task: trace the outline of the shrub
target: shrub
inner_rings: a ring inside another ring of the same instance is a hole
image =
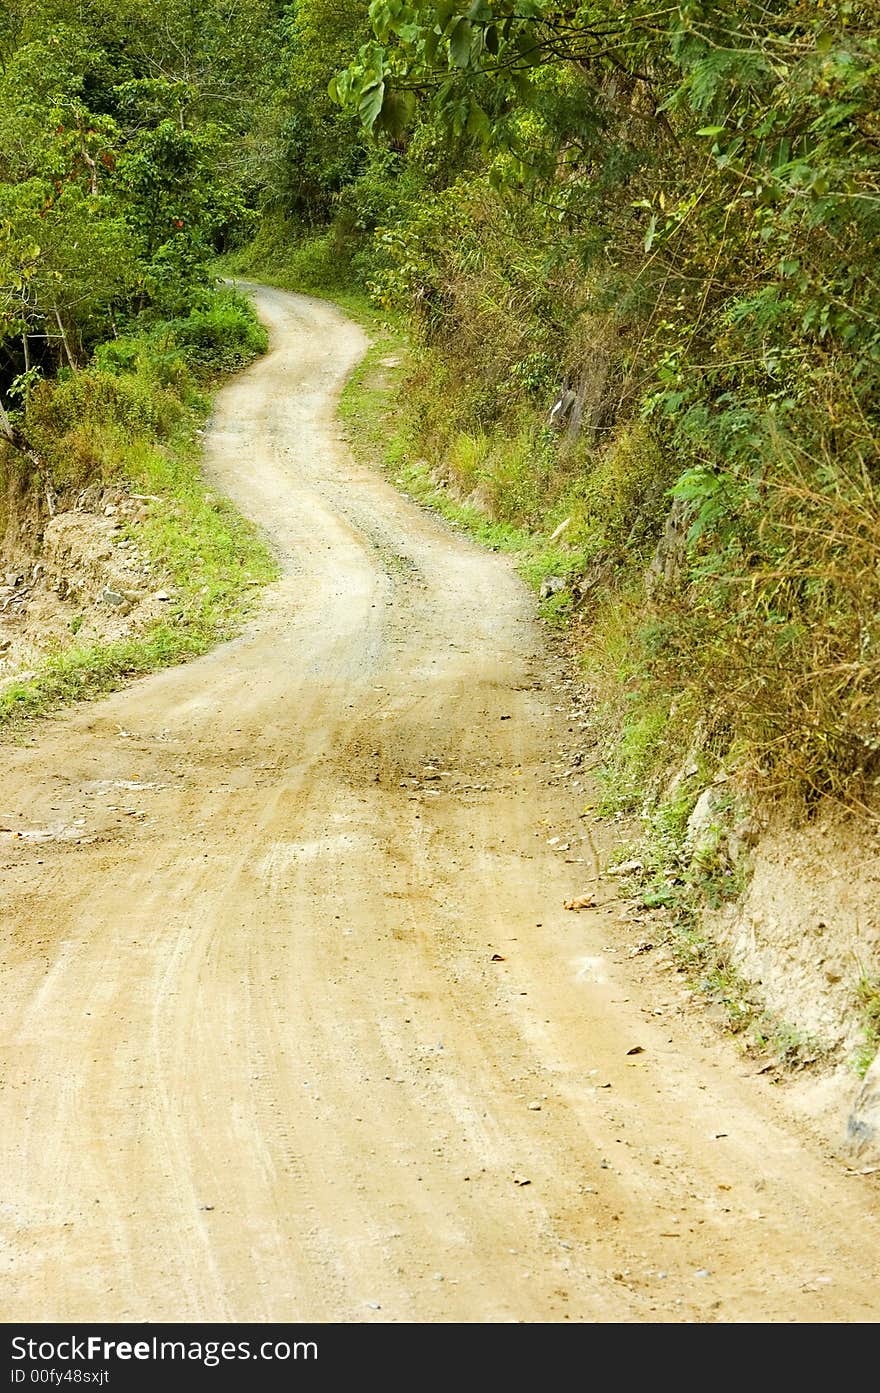
[[[213,294],[192,309],[188,315],[168,322],[164,329],[163,337],[181,352],[185,360],[199,377],[206,378],[218,373],[235,371],[267,348],[268,342],[266,331],[257,319],[251,306],[242,296],[231,290],[224,290]]]

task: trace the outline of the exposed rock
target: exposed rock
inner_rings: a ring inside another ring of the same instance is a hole
[[[687,550],[687,536],[691,519],[691,509],[684,500],[675,499],[665,522],[663,533],[658,542],[651,562],[645,577],[645,587],[648,597],[652,598],[658,591],[673,589],[679,584],[686,568]]]
[[[728,856],[731,862],[735,866],[740,864],[759,842],[762,830],[761,825],[757,818],[750,816],[744,816],[739,819],[727,834],[726,841]]]
[[[22,670],[30,671],[50,652],[56,652],[73,642],[111,641],[138,632],[162,612],[174,593],[158,588],[167,577],[157,573],[139,550],[136,538],[122,535],[122,523],[136,523],[145,505],[120,489],[93,486],[77,494],[72,507],[59,500],[61,508],[51,518],[32,501],[26,513],[10,516],[0,558],[0,573],[8,583],[0,586],[0,679],[20,680]]]
[[[559,576],[552,575],[543,578],[540,589],[540,599],[545,600],[558,593],[566,589],[566,583],[565,579]]]
[[[723,832],[723,819],[719,816],[728,802],[715,786],[710,786],[700,795],[688,820],[687,827],[687,843],[692,855],[698,857],[713,853],[717,850]]]
[[[130,602],[124,594],[105,586],[101,591],[98,598],[101,602],[124,611],[131,606]]]
[[[739,901],[707,915],[705,928],[729,950],[732,963],[747,981],[760,987],[760,996],[772,1012],[805,1037],[844,1058],[862,1045],[862,1019],[857,1003],[859,980],[880,978],[880,841],[857,819],[840,812],[830,812],[810,825],[791,826],[779,821],[762,833],[756,818],[740,816],[723,836],[721,851],[731,862],[736,854],[747,850],[751,866],[750,883]],[[716,825],[718,787],[703,793],[693,814],[693,846],[707,846]]]
[[[58,570],[68,562],[72,567],[93,569],[96,563],[112,560],[114,553],[111,537],[113,528],[110,523],[84,512],[61,512],[48,522],[43,534],[43,546],[47,567]]]
[[[852,1160],[864,1165],[880,1164],[880,1054],[868,1069],[849,1116],[847,1124],[847,1150]]]
[[[0,678],[0,690],[4,690],[11,686],[28,681],[37,675],[35,671],[18,671],[6,677]]]
[[[607,556],[599,555],[592,562],[589,568],[571,584],[572,595],[576,604],[581,604],[591,593],[607,583],[613,568],[613,563]]]
[[[553,429],[561,431],[570,420],[578,400],[578,394],[565,386],[559,393],[548,415],[548,425]]]

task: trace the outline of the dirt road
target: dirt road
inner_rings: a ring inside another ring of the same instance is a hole
[[[209,446],[209,474],[276,542],[285,572],[245,635],[210,655],[41,727],[35,746],[4,749],[3,817],[2,866],[2,1132],[0,1136],[0,1275],[3,1319],[459,1321],[857,1321],[880,1315],[876,1177],[852,1177],[789,1119],[772,1090],[728,1045],[682,1019],[671,975],[638,973],[613,907],[567,914],[562,900],[584,889],[593,873],[588,840],[563,853],[546,843],[584,831],[575,794],[548,781],[571,724],[527,594],[506,563],[457,537],[351,461],[333,419],[335,391],[364,348],[363,334],[328,305],[270,290],[255,291],[274,349],[221,394]]]

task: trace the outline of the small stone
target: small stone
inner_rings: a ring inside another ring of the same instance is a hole
[[[566,582],[564,578],[554,575],[548,575],[542,580],[540,588],[540,599],[545,600],[566,589]]]
[[[129,605],[129,602],[125,595],[108,587],[104,587],[100,593],[99,598],[100,601],[115,608],[123,608]]]
[[[605,875],[614,876],[625,875],[638,872],[643,869],[643,863],[637,859],[631,859],[609,868],[605,871]]]
[[[540,1101],[533,1101],[528,1103],[528,1109],[532,1111],[539,1111],[542,1109],[542,1105]]]
[[[868,1168],[880,1163],[880,1054],[877,1055],[864,1077],[861,1087],[852,1107],[847,1124],[847,1154],[852,1163],[859,1163]]]

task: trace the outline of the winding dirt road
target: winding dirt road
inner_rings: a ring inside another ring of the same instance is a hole
[[[42,727],[36,745],[4,750],[3,823],[31,835],[2,841],[1,1315],[5,1320],[684,1321],[860,1321],[880,1315],[876,1177],[852,1177],[786,1114],[774,1091],[727,1044],[684,1018],[673,974],[639,973],[613,907],[567,914],[562,902],[590,881],[589,841],[560,853],[547,840],[584,833],[576,794],[549,781],[569,735],[568,705],[527,594],[506,562],[462,540],[352,461],[334,422],[335,392],[364,349],[363,333],[324,303],[255,287],[274,348],[221,394],[208,448],[208,474],[275,542],[285,573],[244,635],[195,663],[154,676]]]

